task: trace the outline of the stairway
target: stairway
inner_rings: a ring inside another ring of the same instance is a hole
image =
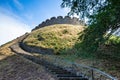
[[[27,56],[26,58],[36,63],[44,66],[48,72],[52,73],[54,75],[56,75],[54,76],[58,79],[56,80],[88,80],[88,78],[84,78],[83,76],[79,76],[74,73],[71,72],[66,70],[66,69],[63,68],[59,66],[57,66],[48,62],[44,60],[40,60],[34,57],[29,57]]]
[[[34,60],[34,62],[44,66],[46,68],[46,70],[53,74],[53,75],[55,75],[55,77],[57,77],[58,80],[88,80],[87,78],[85,78],[83,76],[78,76],[76,74],[66,70],[67,70],[59,66],[56,66],[56,65],[47,62],[45,61],[41,61],[41,62],[40,61],[38,63],[37,60],[31,59]],[[36,62],[35,61],[36,61]]]
[[[44,65],[47,70],[56,76],[58,80],[88,80],[88,79],[81,76],[77,76],[76,74],[66,70],[65,69],[58,66],[56,66],[52,64],[48,64],[50,63]]]
[[[16,53],[18,55],[22,56],[27,59],[37,64],[42,65],[46,68],[46,70],[54,75],[57,80],[87,80],[89,79],[82,76],[79,76],[74,73],[71,72],[59,66],[54,65],[53,63],[49,63],[49,62],[43,59],[33,56],[32,55],[25,52],[26,53],[22,52],[23,53],[19,52],[17,51],[19,50],[16,50],[17,45],[12,46],[10,47],[12,51]]]

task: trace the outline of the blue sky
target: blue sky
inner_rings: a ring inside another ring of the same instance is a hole
[[[0,45],[5,43],[25,33],[26,32],[30,32],[31,28],[32,29],[43,21],[54,16],[66,16],[69,11],[70,10],[66,8],[62,9],[60,6],[60,5],[62,2],[62,0],[0,0],[0,37],[1,35],[0,40]]]

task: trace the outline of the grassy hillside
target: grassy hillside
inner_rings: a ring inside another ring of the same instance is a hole
[[[64,24],[59,24],[55,25],[49,26],[42,28],[41,28],[32,32],[24,41],[24,43],[25,43],[30,46],[35,46],[40,47],[53,49],[55,54],[57,54],[61,53],[62,50],[68,49],[73,47],[73,46],[76,42],[79,36],[79,34],[78,33],[82,31],[84,29],[83,26],[79,26]]]
[[[76,46],[80,48],[80,45],[76,43],[80,43],[80,42],[79,38],[78,40],[79,34],[85,27],[81,26],[69,25],[65,24],[61,25],[61,24],[59,25],[53,25],[42,28],[34,31],[30,33],[30,34],[24,41],[24,43],[30,46],[34,46],[46,48],[50,48],[54,50],[55,54],[57,54],[61,53],[66,55],[53,55],[49,56],[49,58],[53,59],[53,56],[56,56],[61,58],[66,59],[70,61],[74,61],[74,62],[90,66],[93,66],[110,74],[117,77],[120,77],[120,68],[119,70],[120,64],[119,66],[120,62],[118,60],[119,60],[120,52],[119,48],[120,42],[120,37],[112,36],[109,39],[104,45],[101,45],[96,53],[97,54],[90,54],[90,52],[86,52],[85,50],[77,49]],[[117,62],[116,60],[117,59]]]
[[[61,54],[59,53],[68,54],[66,53],[70,54],[70,53],[74,54],[78,54],[77,57],[78,55],[84,58],[92,58],[95,56],[92,54],[88,54],[91,52],[87,52],[83,50],[80,50],[80,44],[77,44],[77,42],[80,43],[80,40],[78,40],[79,34],[85,27],[81,26],[70,25],[66,24],[56,24],[58,25],[53,25],[41,28],[30,33],[30,34],[24,41],[24,43],[30,46],[35,46],[40,48],[41,47],[46,48],[53,49],[55,54]],[[119,56],[120,54],[120,49],[119,51],[120,43],[120,37],[115,36],[111,36],[108,41],[105,41],[107,42],[103,45],[100,45],[100,48],[99,48],[97,53],[101,52],[100,53],[100,54],[102,53],[109,54],[113,56]]]

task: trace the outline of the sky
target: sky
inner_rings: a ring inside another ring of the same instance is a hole
[[[18,37],[22,35],[27,32],[30,32],[31,30],[32,29],[43,21],[45,21],[45,20],[50,18],[54,16],[56,17],[59,16],[66,16],[69,11],[69,9],[67,8],[61,8],[60,5],[62,2],[62,0],[0,0],[0,45],[1,45]]]

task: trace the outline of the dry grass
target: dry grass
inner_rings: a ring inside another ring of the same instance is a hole
[[[10,56],[14,54],[9,47],[14,44],[18,42],[21,37],[17,38],[9,42],[4,44],[1,46],[0,47],[0,56],[4,56],[2,55],[6,56]]]
[[[9,43],[1,47],[0,48],[0,54],[5,55],[11,55],[12,53],[9,47],[12,43]]]
[[[0,60],[1,60],[5,58],[14,54],[15,53],[12,53],[11,49],[9,47],[17,41],[14,40],[5,44],[0,47]]]
[[[8,56],[13,54],[10,48],[9,47],[14,44],[18,42],[20,38],[17,38],[7,43],[2,45],[1,47],[0,45],[0,55],[4,55]]]
[[[0,62],[0,80],[50,80],[52,78],[50,74],[45,71],[44,67],[38,65],[22,57],[15,55],[11,55],[13,56],[10,56],[1,61]]]

